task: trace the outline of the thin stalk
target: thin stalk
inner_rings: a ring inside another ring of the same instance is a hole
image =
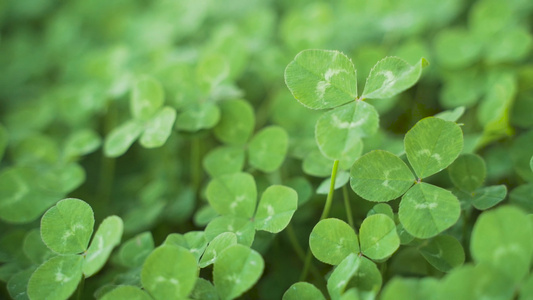
[[[335,186],[336,177],[338,168],[339,161],[335,160],[333,165],[329,192],[327,196],[326,201],[320,220],[327,218],[331,207]],[[311,265],[312,254],[309,248],[308,248],[305,260],[304,269],[303,269],[300,277],[300,281],[305,281]]]
[[[77,288],[76,295],[76,299],[78,300],[82,299],[83,290],[84,288],[85,277],[86,276],[82,275],[82,278]]]
[[[338,168],[339,161],[335,159],[332,171],[330,186],[330,189],[326,199],[326,202],[320,220],[326,219],[328,215],[331,207],[333,197],[335,186],[336,177]]]
[[[297,238],[293,227],[292,224],[289,224],[286,229],[287,234],[292,247],[297,255],[301,260],[303,262],[305,262],[306,258],[306,254],[303,249],[300,245]],[[313,266],[311,264],[310,269],[311,273],[317,278],[320,278],[320,274],[317,269]]]
[[[192,184],[195,192],[198,193],[200,187],[201,181],[201,174],[202,170],[201,161],[201,143],[199,137],[193,137],[191,142],[190,165],[190,169]]]
[[[353,217],[351,208],[349,196],[347,188],[345,184],[342,189],[343,191],[343,195],[345,208],[346,210],[347,218],[349,225],[353,228],[355,228],[354,225]]]

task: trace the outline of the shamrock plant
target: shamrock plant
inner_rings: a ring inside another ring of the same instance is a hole
[[[156,79],[148,77],[143,77],[136,82],[132,91],[130,99],[130,111],[133,118],[113,129],[106,138],[104,145],[104,151],[108,157],[116,157],[124,154],[133,143],[138,139],[143,147],[148,148],[153,148],[162,146],[166,141],[171,133],[172,127],[176,118],[176,110],[168,106],[163,107],[164,101],[164,91],[161,85]]]
[[[313,109],[332,109],[322,114],[317,122],[315,129],[315,136],[318,147],[325,157],[338,161],[342,169],[349,169],[355,160],[361,155],[363,148],[361,138],[373,135],[379,127],[379,116],[374,107],[363,100],[368,99],[381,99],[391,97],[405,90],[415,84],[420,77],[423,68],[429,63],[423,58],[417,65],[413,66],[396,57],[388,57],[380,61],[372,68],[361,96],[357,92],[357,74],[353,64],[349,58],[338,51],[322,50],[304,50],[297,55],[293,61],[289,63],[285,71],[285,81],[293,96],[304,106]]]
[[[103,220],[95,234],[90,244],[94,223],[93,211],[89,205],[83,201],[78,199],[69,198],[60,201],[43,215],[41,222],[41,235],[43,243],[56,255],[49,259],[38,267],[31,275],[27,284],[28,288],[28,296],[32,299],[66,299],[75,291],[78,285],[84,278],[92,276],[103,267],[115,246],[119,244],[122,236],[123,228],[122,220],[116,216],[112,216]]]

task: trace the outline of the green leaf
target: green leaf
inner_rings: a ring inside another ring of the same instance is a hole
[[[214,133],[217,138],[224,143],[231,145],[244,145],[248,140],[253,132],[255,121],[255,117],[253,108],[249,103],[244,100],[228,100],[220,102],[221,119],[214,128]]]
[[[78,255],[59,255],[61,256],[56,256],[47,261],[37,268],[30,278],[28,285],[28,295],[30,299],[64,300],[70,297],[76,289],[82,277],[82,267],[83,257]]]
[[[150,300],[151,298],[145,291],[138,287],[129,285],[120,285],[111,291],[103,295],[99,300]]]
[[[254,178],[249,173],[235,173],[222,175],[214,179],[208,184],[206,194],[210,205],[221,215],[230,214],[237,216],[248,218],[252,217],[256,208],[257,196],[256,186]]]
[[[421,120],[406,134],[404,139],[405,151],[408,159],[415,172],[419,178],[425,178],[438,172],[450,165],[458,156],[462,150],[463,146],[463,135],[460,127],[455,123],[443,120],[439,118],[430,117]]]
[[[271,185],[262,194],[254,219],[255,228],[258,230],[263,230],[273,233],[277,233],[283,230],[289,223],[298,206],[298,194],[291,188],[280,185]]]
[[[415,181],[413,174],[408,167],[400,158],[389,152],[381,150],[374,150],[360,157],[353,165],[350,172],[351,177],[350,182],[352,188],[358,195],[367,200],[371,201],[382,202],[392,200],[399,197],[403,194],[412,186]]]
[[[473,34],[467,30],[462,28],[457,29],[449,29],[443,30],[436,36],[435,43],[436,58],[441,65],[446,68],[455,69],[464,68],[472,64],[479,59],[481,51],[482,51],[484,44],[479,37]]]
[[[177,116],[176,123],[176,128],[180,130],[194,132],[203,129],[208,129],[213,127],[219,122],[220,118],[220,110],[218,106],[210,102],[206,102],[202,103],[198,103],[188,107]]]
[[[448,170],[452,183],[458,188],[466,192],[472,192],[482,185],[486,176],[486,168],[484,160],[481,156],[474,154],[462,154],[449,166]]]
[[[465,260],[465,255],[464,250],[460,242],[455,238],[449,235],[439,235],[432,239],[427,243],[425,243],[418,249],[424,258],[433,266],[440,271],[447,272],[462,265]]]
[[[42,178],[42,173],[34,169],[22,167],[16,167],[14,168],[4,168],[0,174],[0,219],[6,222],[13,223],[27,223],[36,219],[42,215],[44,211],[63,197],[63,195],[59,194],[55,191],[51,191],[43,187],[37,179]]]
[[[521,134],[516,138],[514,140],[511,148],[510,155],[513,163],[513,167],[520,177],[529,182],[533,182],[533,170],[531,170],[529,162],[531,161],[531,157],[533,154],[533,149],[531,146],[533,142],[533,129]]]
[[[445,230],[457,222],[460,215],[460,204],[456,197],[451,192],[433,185],[422,182],[413,186],[402,198],[399,208],[399,218],[406,231],[415,237],[423,239],[432,237]]]
[[[203,166],[207,173],[212,177],[217,177],[221,175],[233,173],[241,172],[244,166],[245,158],[245,151],[241,147],[229,146],[221,146],[216,148],[211,151],[204,157],[203,162]]]
[[[41,219],[41,236],[44,243],[52,250],[57,253],[64,254],[74,254],[86,251],[93,231],[94,223],[94,216],[93,211],[89,204],[81,200],[72,198],[68,198],[60,201],[46,212]]]
[[[338,170],[337,173],[335,180],[334,188],[335,190],[340,188],[347,184],[350,178],[350,174],[347,172],[343,170]],[[329,193],[331,181],[331,177],[328,178],[324,180],[323,180],[319,186],[316,191],[317,194],[322,194],[326,195]]]
[[[254,240],[255,234],[255,228],[253,224],[250,219],[238,217],[230,215],[221,216],[214,219],[210,222],[205,229],[205,235],[207,240],[210,241],[222,233],[229,232],[233,232],[237,237],[238,243],[248,246],[251,246]]]
[[[143,266],[141,273],[141,280],[144,288],[155,300],[173,299],[186,298],[193,289],[198,276],[198,269],[195,257],[186,249],[178,246],[168,245],[164,245],[155,249],[147,258]]]
[[[171,133],[174,122],[176,117],[176,109],[166,106],[160,110],[150,119],[145,123],[144,127],[144,131],[140,138],[139,142],[143,147],[148,148],[155,148],[160,147],[165,144]]]
[[[264,263],[263,259],[259,253],[245,246],[237,244],[226,248],[220,255],[214,264],[213,275],[214,283],[219,295],[222,300],[237,298],[254,285],[262,274],[264,267]]]
[[[374,205],[371,210],[368,211],[367,216],[367,217],[378,214],[383,214],[394,220],[394,214],[393,210],[391,206],[385,203],[379,203],[375,205]]]
[[[47,247],[42,240],[39,229],[35,228],[27,233],[24,239],[23,243],[23,247],[22,249],[25,255],[35,264],[41,264],[50,258],[57,255]]]
[[[192,290],[191,296],[190,294],[191,299],[202,300],[219,300],[218,294],[215,288],[211,282],[200,277],[197,281],[193,291]]]
[[[76,163],[72,162],[73,163],[60,164],[55,166],[48,169],[46,173],[41,176],[39,184],[44,188],[48,190],[56,192],[63,195],[67,194],[73,191],[81,185],[85,181],[86,177],[85,171],[83,167]]]
[[[427,277],[422,279],[414,278],[393,277],[384,288],[381,295],[381,300],[425,300],[432,299],[432,297],[435,293],[435,289],[438,284],[437,279]]]
[[[288,149],[289,138],[287,133],[282,127],[276,126],[269,126],[264,128],[253,137],[248,146],[248,152],[249,162],[251,166],[265,172],[272,172],[280,167],[284,160]]]
[[[370,299],[374,299],[381,287],[382,281],[381,275],[375,264],[371,261],[364,257],[355,253],[351,253],[335,268],[327,282],[327,288],[332,300],[333,299],[339,299],[346,289],[352,286],[356,286],[360,293],[364,293],[368,296],[364,297]]]
[[[282,300],[296,300],[305,299],[322,300],[326,300],[321,291],[312,284],[305,282],[297,282],[290,286],[287,290],[283,295]]]
[[[491,44],[491,46],[485,48],[485,55],[487,62],[493,64],[509,62],[518,62],[526,57],[530,53],[533,42],[533,39],[528,29],[521,27],[515,27],[517,28],[508,29],[501,33],[495,38],[500,42]]]
[[[422,73],[422,69],[428,65],[428,62],[423,58],[413,67],[403,60],[397,57],[386,57],[377,63],[372,69],[367,79],[363,93],[361,98],[376,99],[389,98],[400,93],[414,85],[419,79]]]
[[[463,115],[465,111],[465,107],[463,106],[459,106],[452,110],[449,110],[441,112],[435,115],[434,117],[440,118],[446,121],[456,122]]]
[[[120,156],[126,152],[129,148],[141,134],[143,130],[142,125],[136,121],[130,120],[116,128],[113,129],[105,139],[104,146],[104,152],[106,156],[111,157],[116,157]]]
[[[531,201],[531,195],[533,195],[533,182],[528,184],[524,184],[517,187],[511,191],[509,199],[511,203],[518,206],[527,212],[533,215],[533,201]]]
[[[94,130],[86,128],[88,129],[82,129],[75,132],[66,140],[64,148],[64,152],[67,157],[73,158],[85,155],[93,152],[100,147],[102,141],[99,135]],[[1,159],[1,153],[0,156]]]
[[[326,157],[318,150],[311,152],[305,156],[302,167],[303,171],[307,174],[312,176],[321,177],[326,177],[330,175],[332,171],[333,161]]]
[[[295,59],[289,63],[285,70],[285,81],[287,86],[295,98],[303,105],[312,109],[323,109],[335,107],[356,99],[357,97],[357,83],[356,72],[352,62],[348,57],[339,51],[323,50],[316,50],[305,50],[296,55]]]
[[[149,120],[160,108],[164,102],[164,91],[158,80],[148,76],[144,76],[136,82],[133,88],[130,100],[130,110],[133,118],[140,120]]]
[[[367,257],[376,260],[382,260],[392,255],[400,246],[400,240],[396,230],[396,226],[393,220],[389,217],[383,214],[375,214],[364,219],[361,225],[359,233],[360,237],[361,252]]]
[[[533,173],[533,155],[530,160],[530,168]]]
[[[200,261],[199,265],[202,269],[214,263],[221,252],[230,246],[237,244],[237,236],[232,232],[224,232],[215,237],[209,244],[206,249]]]
[[[339,159],[341,168],[348,169],[361,154],[363,146],[363,144],[360,138],[372,135],[377,131],[379,124],[379,117],[377,112],[373,106],[363,101],[359,100],[336,108],[325,113],[319,118],[316,124],[315,133],[316,140],[319,148],[325,156],[331,159]]]
[[[35,266],[19,272],[12,276],[9,280],[6,285],[9,294],[13,300],[25,300],[29,299],[27,293],[27,288],[29,280],[36,268]]]
[[[533,254],[533,241],[531,238],[533,235],[533,227],[526,214],[518,208],[510,206],[503,206],[498,208],[482,213],[475,223],[472,233],[470,248],[474,261],[479,263],[484,262],[493,265],[505,275],[517,282],[522,279],[528,274]]]
[[[504,200],[507,194],[507,187],[504,185],[498,185],[494,186],[483,187],[478,189],[474,192],[473,201],[473,206],[477,209],[481,210],[485,210],[490,208],[494,206]]]
[[[109,257],[113,248],[119,244],[123,233],[123,224],[122,219],[116,216],[110,216],[103,220],[95,234],[93,239],[88,249],[85,254],[85,259],[83,265],[83,272],[86,277],[90,277],[100,270],[104,265]]]
[[[164,242],[165,245],[169,244],[182,247],[190,251],[195,257],[198,262],[207,246],[208,242],[205,235],[204,231],[190,231],[182,235],[183,234],[172,233],[168,235]]]
[[[131,238],[122,244],[118,252],[121,264],[126,267],[133,268],[142,266],[147,256],[153,251],[154,247],[154,241],[151,232],[143,232]]]
[[[359,245],[356,233],[349,225],[338,219],[331,218],[322,220],[316,224],[311,233],[309,239],[309,243],[310,249],[315,257],[322,262],[333,265],[337,265],[351,253],[359,253]]]

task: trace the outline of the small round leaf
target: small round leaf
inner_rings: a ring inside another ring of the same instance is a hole
[[[75,291],[82,277],[82,269],[83,257],[78,255],[60,255],[54,257],[47,261],[37,268],[30,278],[28,285],[28,295],[30,299],[39,300],[39,299],[58,300],[68,299]]]
[[[94,218],[93,211],[89,204],[81,200],[72,198],[68,198],[60,201],[46,212],[41,219],[41,236],[44,243],[52,250],[57,253],[64,254],[74,254],[83,252],[86,250],[93,231],[94,223]]]
[[[325,219],[316,224],[311,233],[309,239],[309,246],[314,256],[319,260],[325,263],[333,265],[337,265],[351,253],[359,253],[359,246],[357,236],[354,230],[347,224],[339,219],[329,218],[330,219]]]
[[[221,252],[230,246],[237,244],[237,239],[236,235],[232,232],[224,232],[219,235],[212,240],[207,247],[200,261],[199,266],[202,268],[206,267],[214,263]]]
[[[408,167],[400,158],[389,152],[381,150],[376,150],[368,153],[359,158],[353,165],[350,172],[351,177],[350,182],[352,189],[360,196],[365,199],[370,201],[383,202],[392,200],[399,197],[407,191],[414,183],[415,179]]]
[[[151,300],[151,298],[145,291],[140,288],[136,286],[125,285],[121,285],[107,293],[102,296],[99,300],[126,300],[124,299],[131,300]]]
[[[394,221],[386,215],[382,214],[375,214],[364,219],[359,232],[361,251],[365,256],[375,260],[382,260],[392,255],[400,246],[400,241]]]
[[[143,147],[148,148],[154,148],[161,147],[166,142],[169,137],[171,133],[174,122],[176,117],[176,113],[175,109],[167,106],[158,111],[155,115],[145,123],[144,127],[144,131],[141,136],[139,142]]]
[[[188,131],[193,132],[198,131],[202,129],[208,129],[213,127],[219,122],[220,118],[220,108],[213,103],[209,102],[205,102],[203,103],[198,103],[186,108],[186,109],[177,116],[176,123],[176,128],[180,130]]]
[[[264,128],[255,135],[250,142],[248,148],[248,156],[250,165],[264,172],[272,172],[280,167],[284,160],[288,149],[289,139],[288,135],[282,127],[276,126],[271,126]]]
[[[132,116],[136,119],[142,120],[146,120],[152,117],[164,103],[164,92],[162,86],[156,79],[146,76],[145,76],[136,82],[133,88],[130,100],[130,108]]]
[[[494,186],[483,187],[478,189],[474,192],[473,199],[473,206],[477,209],[481,210],[485,210],[490,208],[494,206],[504,200],[507,194],[507,187],[504,185],[498,185]]]
[[[246,218],[251,218],[253,215],[256,207],[257,195],[255,180],[249,173],[234,173],[230,174],[222,175],[214,179],[208,184],[206,194],[210,205],[221,215],[230,214]]]
[[[455,238],[449,235],[439,235],[432,239],[426,244],[422,245],[419,250],[423,257],[433,266],[440,271],[447,272],[462,265],[465,260],[465,255],[464,250],[460,242]]]
[[[460,204],[457,198],[450,192],[446,190],[427,183],[419,183],[412,187],[402,198],[399,208],[399,217],[400,221],[407,232],[416,237],[423,239],[432,237],[445,230],[457,222],[460,215]]]
[[[456,123],[433,117],[428,117],[418,122],[405,136],[404,142],[405,150],[408,159],[415,172],[419,178],[425,178],[438,172],[450,165],[458,156],[463,148],[463,135],[461,129]]]
[[[419,80],[423,68],[429,64],[423,57],[415,66],[412,66],[403,60],[397,57],[386,57],[378,62],[372,69],[367,79],[363,93],[361,98],[376,99],[389,98],[398,94],[414,85]]]
[[[203,166],[207,173],[212,177],[217,177],[221,175],[233,173],[241,172],[244,166],[245,158],[245,151],[241,147],[227,146],[223,146],[215,148],[211,151],[204,157],[203,162]]]
[[[298,194],[291,188],[280,185],[272,185],[265,190],[258,205],[254,219],[256,229],[267,231],[273,233],[277,233],[283,230],[289,223],[298,206]]]
[[[104,144],[104,152],[106,156],[111,157],[116,157],[120,156],[126,152],[129,148],[141,134],[143,130],[142,124],[132,120],[127,122],[112,130],[106,138]]]
[[[221,119],[213,129],[216,137],[223,142],[230,145],[244,145],[248,140],[252,133],[254,128],[255,118],[253,107],[249,103],[244,100],[228,100],[220,102]]]
[[[92,241],[88,249],[85,254],[85,259],[83,265],[83,272],[86,277],[90,277],[100,270],[104,265],[109,257],[113,248],[119,244],[123,233],[123,223],[120,217],[114,216],[110,216],[103,220],[96,232]]]
[[[322,300],[326,300],[321,291],[312,284],[305,282],[297,282],[290,286],[287,290],[283,295],[282,300],[296,300],[305,299]]]
[[[264,261],[260,254],[254,250],[242,245],[236,244],[225,249],[220,255],[214,264],[213,275],[215,286],[222,300],[233,299],[237,298],[254,285],[260,277],[264,268]]]
[[[449,166],[448,171],[453,184],[458,188],[466,192],[472,192],[483,184],[484,180],[486,176],[486,167],[483,158],[478,155],[474,154],[462,154]]]
[[[296,55],[294,60],[290,62],[285,70],[285,81],[287,86],[295,98],[303,105],[312,109],[321,109],[332,108],[341,105],[357,98],[357,83],[356,72],[352,62],[347,56],[340,52],[327,50],[305,50]]]
[[[254,240],[255,234],[255,228],[252,222],[248,219],[230,215],[221,216],[214,219],[210,222],[205,229],[205,236],[208,241],[211,241],[219,235],[226,232],[230,232],[234,233],[237,237],[238,243],[247,246],[251,246]]]
[[[155,249],[147,258],[143,266],[141,273],[141,281],[144,288],[154,299],[159,300],[182,298],[187,297],[193,289],[198,276],[198,269],[195,257],[186,249],[178,246],[170,245],[164,245]]]

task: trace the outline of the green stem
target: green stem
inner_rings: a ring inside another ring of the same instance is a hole
[[[194,191],[198,193],[200,187],[201,181],[201,168],[202,170],[201,161],[201,153],[200,155],[201,148],[200,137],[193,137],[191,142],[190,165],[191,178]]]
[[[306,254],[303,249],[300,245],[297,238],[293,227],[292,224],[289,224],[286,229],[286,232],[289,238],[292,247],[301,261],[305,263],[306,259]],[[310,270],[313,275],[317,278],[320,278],[320,274],[317,269],[313,266],[310,266]]]
[[[355,229],[354,224],[352,213],[349,196],[347,187],[344,185],[342,191],[343,189],[343,195],[344,201],[347,217],[348,222],[351,227]]]
[[[329,192],[327,196],[326,201],[320,220],[327,218],[331,207],[335,186],[336,177],[338,168],[339,161],[335,160],[333,165]],[[300,281],[305,281],[311,265],[312,254],[309,248],[308,249],[305,260],[304,268],[300,277]]]
[[[331,176],[330,189],[326,199],[326,202],[320,220],[326,219],[328,215],[331,207],[333,197],[335,186],[336,177],[338,168],[339,161],[335,159],[334,163]]]
[[[84,288],[85,277],[83,274],[80,282],[77,288],[76,295],[76,299],[78,300],[82,299],[83,290]]]

